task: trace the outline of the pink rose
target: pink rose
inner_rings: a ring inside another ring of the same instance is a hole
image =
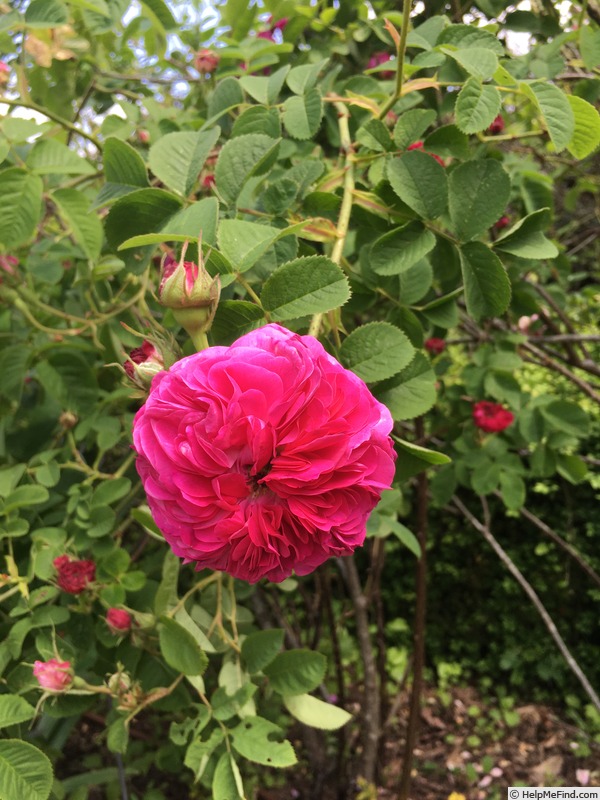
[[[73,673],[70,662],[66,661],[62,662],[53,658],[46,662],[34,661],[33,674],[37,679],[40,687],[48,691],[55,692],[63,692],[67,690],[73,681]]]
[[[127,611],[116,608],[111,608],[107,611],[106,618],[106,623],[113,634],[122,634],[128,632],[132,626],[132,616]]]
[[[512,412],[504,408],[502,405],[488,401],[479,401],[474,404],[472,412],[473,420],[476,426],[487,432],[501,432],[512,424],[514,420],[514,416]]]
[[[389,434],[393,424],[388,410],[373,397],[363,381],[337,363],[314,337],[297,335],[273,323],[239,338],[231,347],[212,347],[181,360],[154,379],[148,399],[134,418],[133,439],[138,456],[137,465],[154,519],[176,555],[197,563],[197,568],[219,569],[253,583],[264,577],[279,583],[294,571],[300,575],[308,574],[330,557],[347,555],[364,542],[366,519],[393,478],[395,454]]]

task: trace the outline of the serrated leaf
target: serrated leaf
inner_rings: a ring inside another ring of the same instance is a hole
[[[440,127],[427,136],[424,142],[424,150],[427,152],[433,152],[440,156],[449,157],[455,157],[466,160],[471,156],[468,137],[454,125],[449,124]]]
[[[318,699],[308,694],[297,695],[284,697],[283,702],[288,711],[297,719],[304,724],[314,728],[325,730],[337,730],[345,725],[352,719],[352,715],[343,709]]]
[[[239,83],[244,91],[246,91],[254,100],[263,105],[267,105],[268,101],[268,89],[269,79],[268,77],[249,75],[244,75],[239,79]]]
[[[467,49],[453,50],[446,47],[441,47],[441,51],[453,59],[472,76],[484,80],[491,78],[498,67],[498,60],[495,54],[491,50],[481,47],[471,47]]]
[[[509,306],[511,295],[511,285],[507,274],[499,258],[484,244],[480,242],[471,242],[460,248],[461,267],[463,278],[466,304],[468,313],[476,320],[501,315]]]
[[[268,77],[267,102],[270,105],[274,104],[277,100],[280,92],[285,82],[287,75],[291,68],[289,64],[287,64],[274,72]]]
[[[283,105],[283,123],[289,135],[293,138],[302,140],[312,138],[319,129],[323,112],[321,96],[317,89],[311,89],[308,93],[302,96],[295,96],[287,99]]]
[[[538,259],[553,258],[558,255],[558,250],[554,243],[547,239],[543,232],[550,224],[550,209],[540,209],[520,220],[505,233],[502,237],[498,238],[494,244],[494,248],[527,259]]]
[[[273,690],[285,696],[306,693],[312,691],[320,685],[324,678],[326,667],[326,658],[322,654],[306,649],[296,649],[278,654],[270,664],[264,667],[263,671],[269,679],[269,684]]]
[[[371,246],[369,254],[369,264],[375,273],[385,276],[400,274],[409,269],[434,248],[436,240],[434,234],[420,223],[411,223],[400,228],[390,231],[377,239]]]
[[[208,664],[208,659],[196,640],[184,627],[169,617],[162,617],[159,626],[159,642],[161,652],[166,662],[176,670],[186,675],[199,675],[203,674]]]
[[[129,144],[115,137],[108,137],[105,143],[103,153],[104,173],[107,183],[112,183],[121,186],[140,188],[148,186],[148,179],[145,164],[139,153]]]
[[[429,361],[423,354],[417,353],[415,357],[407,367],[399,374],[377,387],[376,394],[379,400],[386,405],[395,420],[400,421],[413,418],[423,414],[433,406],[437,398],[435,386],[437,379]]]
[[[391,377],[403,369],[413,359],[415,351],[407,336],[399,329],[387,322],[372,322],[357,328],[348,336],[344,340],[340,349],[340,359],[343,364],[366,382],[374,382],[384,380]]]
[[[252,106],[245,111],[235,120],[231,134],[231,138],[243,135],[257,133],[263,133],[277,140],[281,135],[280,116],[278,110],[273,108],[266,108],[262,106]]]
[[[400,116],[396,123],[393,134],[394,142],[399,149],[405,149],[411,144],[420,139],[423,134],[436,118],[436,112],[429,109],[411,109]]]
[[[69,15],[68,10],[64,3],[60,0],[32,0],[25,12],[25,23],[28,28],[50,28],[64,25],[69,22]]]
[[[167,186],[183,196],[187,196],[197,182],[199,174],[208,155],[215,145],[220,135],[220,128],[216,128],[203,132],[177,132],[169,133],[162,137],[149,149],[149,165],[153,173]]]
[[[288,262],[279,267],[265,282],[261,297],[262,305],[274,321],[288,320],[303,316],[329,311],[342,305],[350,298],[350,292],[348,282],[343,272],[335,263],[325,256],[310,256]]]
[[[297,95],[303,95],[310,91],[315,85],[319,75],[326,65],[329,59],[325,59],[317,63],[298,66],[291,69],[287,75],[286,80],[288,87]]]
[[[242,643],[241,654],[249,674],[253,675],[261,671],[271,663],[278,654],[283,644],[284,636],[284,631],[281,629],[268,629],[249,634]]]
[[[461,240],[467,241],[487,230],[504,212],[510,196],[510,178],[498,161],[491,159],[478,159],[461,164],[452,171],[449,180],[449,211],[454,231]]]
[[[226,300],[220,300],[211,329],[211,334],[219,344],[229,345],[242,335],[257,327],[259,320],[264,319],[264,311],[257,305],[248,301]]]
[[[569,95],[567,99],[574,114],[575,126],[573,135],[566,147],[575,158],[583,159],[595,151],[600,143],[600,113],[589,103],[576,95]]]
[[[448,180],[444,168],[431,156],[419,151],[405,152],[400,158],[393,159],[387,168],[388,179],[394,191],[402,201],[418,214],[427,219],[434,219],[441,215],[446,210],[448,202]]]
[[[399,297],[404,305],[412,305],[418,302],[427,294],[433,283],[433,270],[430,263],[427,259],[423,258],[407,270],[399,275]]]
[[[392,149],[393,143],[388,128],[381,120],[375,119],[370,119],[357,130],[355,138],[358,142],[369,149],[379,152],[385,152]]]
[[[284,734],[281,728],[269,721],[257,716],[253,717],[248,716],[238,726],[230,731],[233,748],[243,757],[255,763],[281,768],[291,766],[298,761],[292,746],[287,740],[283,739]]]
[[[9,800],[47,800],[52,789],[53,777],[51,763],[45,754],[32,744],[16,739],[0,740],[0,796]]]
[[[35,708],[28,703],[24,698],[14,695],[5,694],[0,696],[0,728],[4,728],[24,723],[32,719],[35,714]]]
[[[215,197],[209,197],[193,203],[175,214],[163,225],[163,235],[168,234],[175,236],[185,236],[189,239],[197,240],[202,233],[202,243],[206,245],[214,245],[216,241],[217,227],[219,206],[218,201]],[[169,240],[166,237],[163,241]]]
[[[42,201],[43,183],[39,176],[30,174],[24,169],[13,167],[0,172],[0,202],[2,209],[0,216],[0,241],[8,249],[24,243],[32,237],[40,216]]]
[[[581,55],[585,68],[590,71],[600,65],[600,29],[589,25],[585,25],[580,28],[579,35],[579,42]]]
[[[90,203],[84,193],[74,189],[58,189],[52,195],[61,216],[67,224],[75,240],[82,248],[89,260],[96,260],[100,254],[103,235],[102,226],[99,218],[90,209]]]
[[[473,77],[468,79],[462,88],[457,98],[455,107],[456,123],[457,127],[466,134],[476,133],[487,129],[500,111],[501,103],[501,97],[499,91],[493,86],[482,83],[479,79]]]
[[[230,262],[234,270],[238,272],[244,272],[251,268],[259,259],[282,235],[286,235],[281,229],[242,220],[225,220],[221,221],[218,231],[218,240],[220,251]]]
[[[39,175],[48,174],[75,174],[87,175],[96,173],[95,168],[83,158],[63,144],[53,139],[44,139],[36,142],[26,159],[26,164],[31,171]]]
[[[521,82],[520,87],[532,100],[542,115],[547,127],[548,132],[556,150],[561,151],[570,143],[575,131],[575,116],[567,97],[558,87],[553,84],[545,82]]]
[[[268,171],[275,159],[279,148],[279,141],[263,134],[247,134],[235,138],[226,143],[221,150],[215,171],[216,183],[220,194],[226,202],[233,203],[238,197],[247,180],[254,175],[261,175]]]
[[[208,119],[206,124],[212,124],[220,119],[224,114],[240,105],[244,102],[244,96],[240,82],[236,79],[232,77],[228,77],[218,83],[208,102]]]

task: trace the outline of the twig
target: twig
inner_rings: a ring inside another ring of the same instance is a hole
[[[5,97],[1,97],[0,102],[15,108],[23,108],[36,111],[57,123],[72,133],[77,134],[85,138],[94,144],[97,149],[102,153],[102,146],[96,137],[75,126],[69,121],[64,119],[58,115],[42,106],[38,105],[37,103],[12,100]]]
[[[480,532],[509,571],[517,581],[527,595],[542,618],[545,625],[568,665],[578,679],[595,708],[600,713],[600,699],[576,661],[569,651],[556,626],[533,588],[495,538],[487,526],[481,523],[460,500],[457,496],[453,496],[452,502],[476,530]]]
[[[391,110],[402,94],[404,63],[408,31],[410,23],[410,13],[412,9],[412,0],[403,0],[403,10],[402,25],[399,39],[397,43],[396,83],[394,93],[383,106],[379,114],[379,119],[384,119],[389,111]],[[396,37],[397,35],[392,26],[391,30],[393,31]]]
[[[596,402],[600,404],[600,394],[587,382],[580,378],[569,369],[563,365],[554,360],[542,350],[533,346],[529,342],[522,346],[537,357],[534,359],[524,359],[551,369],[561,374],[577,386],[586,394]]]

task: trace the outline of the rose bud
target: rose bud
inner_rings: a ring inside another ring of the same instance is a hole
[[[220,55],[209,49],[201,49],[196,54],[194,58],[194,66],[197,71],[202,74],[212,74],[216,69],[220,60]]]
[[[488,131],[489,134],[494,135],[500,134],[504,129],[505,125],[504,120],[501,114],[498,114],[489,126]]]
[[[60,693],[67,691],[73,681],[73,672],[70,662],[66,661],[62,662],[53,658],[46,662],[34,661],[33,674],[36,678],[41,688],[49,692]]]
[[[373,69],[391,60],[393,58],[388,52],[380,51],[373,54],[370,58],[367,65],[367,69]],[[395,70],[385,70],[377,73],[377,76],[385,80],[394,78],[396,74]]]
[[[445,350],[446,346],[446,341],[440,338],[432,337],[424,341],[424,346],[427,351],[434,355],[439,355]]]
[[[522,316],[518,319],[517,326],[520,332],[524,334],[529,333],[531,325],[535,322],[539,320],[539,314],[533,314],[530,316]]]
[[[159,372],[165,368],[164,360],[162,355],[151,342],[144,340],[141,346],[130,351],[128,359],[123,363],[123,367],[128,376],[140,388],[147,389],[150,385],[154,376]]]
[[[510,225],[510,219],[507,215],[502,215],[493,226],[494,231],[499,232],[504,229]]]
[[[116,635],[127,633],[131,629],[133,620],[131,614],[124,610],[116,608],[111,608],[107,611],[106,618],[106,622],[111,632]]]
[[[203,261],[201,241],[199,239],[198,246],[199,264],[184,260],[187,244],[184,245],[179,263],[167,255],[163,260],[161,278],[158,293],[161,304],[172,310],[176,320],[188,332],[198,349],[206,347],[206,332],[210,329],[217,307],[220,295],[220,281],[218,275],[215,279],[206,271]]]
[[[145,144],[149,143],[150,139],[150,135],[148,131],[144,129],[140,129],[138,132],[138,137],[139,141],[143,144]]]
[[[64,591],[71,594],[80,594],[87,588],[89,583],[95,581],[95,562],[88,560],[81,560],[71,559],[65,554],[54,559],[53,564],[57,572],[57,582],[60,588]]]
[[[216,184],[216,179],[214,173],[206,174],[202,180],[202,186],[204,189],[211,190]]]
[[[488,401],[479,401],[474,404],[472,412],[473,420],[476,426],[488,433],[495,432],[493,433],[501,432],[512,424],[514,420],[514,416],[511,411],[505,409],[502,405]]]

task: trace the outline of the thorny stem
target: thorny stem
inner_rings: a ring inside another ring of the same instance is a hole
[[[404,62],[405,57],[407,36],[410,23],[410,13],[412,9],[412,4],[411,0],[403,0],[403,15],[399,43],[397,50],[396,84],[394,93],[384,105],[379,114],[379,119],[384,119],[387,114],[393,107],[400,97],[402,93]]]
[[[540,615],[547,629],[571,670],[578,679],[595,708],[600,712],[600,699],[576,661],[568,649],[555,624],[535,591],[517,567],[492,534],[489,525],[489,511],[485,498],[481,497],[486,523],[482,524],[455,495],[452,499],[454,505],[472,525],[475,529],[479,531],[527,595]]]
[[[345,106],[339,102],[335,102],[334,106],[338,113],[338,120],[341,151],[345,154],[343,194],[336,231],[337,237],[330,256],[332,261],[339,265],[341,261],[346,239],[348,232],[353,200],[353,194],[355,186],[354,157],[354,151],[348,123],[349,113]],[[322,313],[313,315],[308,332],[310,336],[318,337],[323,317]]]

